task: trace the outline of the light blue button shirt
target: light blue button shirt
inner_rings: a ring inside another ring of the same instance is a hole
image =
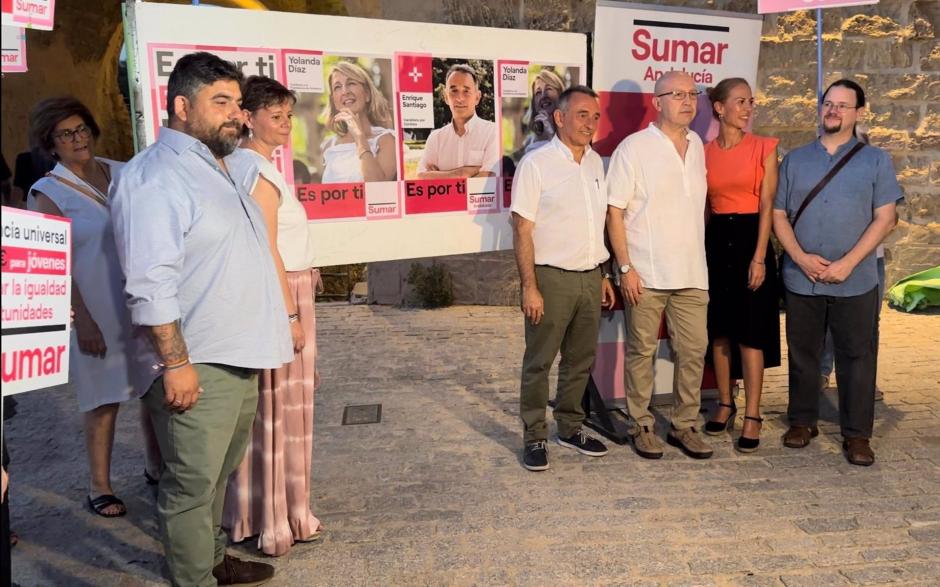
[[[798,242],[805,252],[819,255],[830,261],[839,260],[855,246],[874,218],[874,210],[888,204],[900,202],[903,198],[891,158],[885,150],[866,144],[827,185],[806,208],[794,230]],[[819,140],[790,151],[781,163],[774,209],[785,211],[791,222],[808,194],[829,171],[858,141],[853,137],[830,155]],[[876,253],[872,252],[858,264],[844,282],[837,284],[810,281],[788,255],[784,256],[782,271],[784,286],[796,294],[847,297],[868,293],[878,285]]]
[[[215,363],[246,368],[276,368],[294,359],[287,314],[262,215],[251,196],[220,167],[207,146],[190,135],[162,127],[157,142],[138,154],[120,170],[111,187],[110,207],[119,257],[126,277],[125,293],[134,324],[153,326],[180,320],[192,363]]]

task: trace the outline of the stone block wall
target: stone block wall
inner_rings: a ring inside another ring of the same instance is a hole
[[[891,154],[907,199],[899,210],[899,226],[886,240],[887,281],[940,264],[940,44],[936,38],[940,25],[940,0],[881,0],[880,4],[823,11],[825,81],[829,83],[841,77],[853,77],[866,89],[870,111],[861,129],[869,134],[871,144],[887,149]],[[815,12],[805,11],[766,16],[764,21],[759,74],[757,131],[780,137],[783,151],[814,138],[815,92]]]
[[[853,77],[867,89],[871,112],[864,126],[873,144],[891,151],[907,201],[899,209],[899,226],[885,241],[888,281],[940,264],[940,42],[936,39],[940,24],[940,0],[883,0],[873,5],[823,11],[825,83],[844,77]],[[802,11],[764,16],[757,92],[758,104],[755,132],[781,138],[781,155],[793,147],[814,140],[816,124],[816,11]],[[381,13],[386,18],[497,27],[593,33],[594,25],[594,2],[581,0],[512,1],[446,0],[426,3],[423,13],[410,14],[402,0],[372,1],[373,14]],[[503,252],[436,258],[455,273],[455,293],[459,303],[518,303],[517,276],[511,253]],[[404,279],[411,261],[369,264],[370,300],[380,303],[398,303],[407,295],[407,285],[391,286],[395,279]],[[756,14],[756,0],[632,0],[637,3],[713,9]]]

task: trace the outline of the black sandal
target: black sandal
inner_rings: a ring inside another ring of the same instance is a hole
[[[92,511],[98,515],[107,518],[113,518],[125,516],[127,512],[126,506],[123,501],[111,494],[105,494],[93,499],[89,496],[87,496],[87,502]],[[103,513],[104,509],[113,505],[120,505],[123,509],[120,513],[112,514],[107,514]]]
[[[747,453],[754,452],[758,447],[760,443],[760,438],[750,438],[743,436],[743,431],[741,436],[739,437],[736,443],[737,450],[743,453]],[[745,419],[755,421],[762,425],[764,419],[760,417],[744,416]]]
[[[713,436],[721,434],[727,430],[733,429],[734,425],[734,421],[737,411],[736,405],[732,402],[731,404],[726,404],[719,401],[717,405],[720,407],[726,407],[731,409],[731,412],[729,416],[724,422],[713,420],[706,422],[704,429],[705,433]]]

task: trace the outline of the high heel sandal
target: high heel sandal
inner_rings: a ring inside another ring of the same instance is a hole
[[[746,453],[754,452],[758,447],[760,443],[760,438],[750,438],[743,436],[743,427],[742,429],[742,434],[738,439],[736,443],[736,449],[741,452]],[[745,415],[744,420],[751,420],[757,422],[762,425],[764,419],[760,417],[754,417]]]
[[[720,421],[712,420],[705,423],[704,430],[705,433],[712,436],[721,434],[727,430],[732,430],[734,426],[734,421],[737,410],[735,403],[727,404],[718,401],[718,407],[726,407],[731,409],[731,413],[725,421]]]

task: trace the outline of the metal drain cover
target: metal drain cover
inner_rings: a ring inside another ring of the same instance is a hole
[[[345,406],[343,414],[342,425],[374,424],[381,421],[382,404],[370,404],[368,405]]]

